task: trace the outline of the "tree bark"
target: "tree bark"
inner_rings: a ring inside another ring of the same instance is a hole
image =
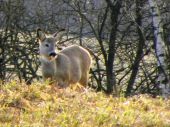
[[[143,6],[143,1],[141,0],[136,0],[136,16],[137,30],[139,38],[138,47],[137,52],[136,50],[136,55],[135,60],[132,66],[132,72],[130,78],[128,82],[128,85],[126,91],[125,96],[129,96],[131,94],[133,87],[136,77],[137,74],[139,69],[139,65],[142,58],[143,50],[145,44],[145,40],[141,27],[142,29],[142,16],[141,9]]]
[[[110,8],[111,14],[111,30],[109,42],[109,47],[107,61],[106,66],[107,82],[107,93],[109,94],[113,92],[113,87],[114,89],[114,91],[117,95],[117,92],[115,76],[113,68],[113,66],[115,55],[115,46],[117,33],[118,23],[118,18],[120,11],[121,6],[122,4],[122,0],[120,0],[113,4],[110,0],[106,0],[107,3]]]
[[[168,73],[166,72],[167,68],[167,66],[165,62],[165,47],[164,43],[165,44],[163,39],[162,38],[162,33],[163,33],[162,29],[161,22],[159,14],[159,12],[156,2],[155,2],[152,0],[148,0],[149,6],[150,6],[150,10],[152,18],[152,24],[154,35],[155,51],[157,57],[158,73],[158,77],[157,81],[159,86],[160,87],[162,96],[166,98],[166,96],[167,98],[170,94],[169,76],[167,75]]]
[[[3,83],[5,79],[5,66],[4,62],[5,64],[4,59],[4,43],[3,45],[4,41],[2,40],[5,40],[0,37],[0,83]]]

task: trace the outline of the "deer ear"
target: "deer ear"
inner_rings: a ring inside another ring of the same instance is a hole
[[[39,28],[37,30],[37,37],[41,42],[46,39],[46,36],[44,32]]]
[[[66,30],[64,29],[62,29],[57,32],[53,34],[53,36],[57,42],[60,42],[62,38],[62,37],[66,32]]]

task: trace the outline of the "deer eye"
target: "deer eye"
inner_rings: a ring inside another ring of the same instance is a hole
[[[49,47],[49,44],[45,44],[46,47]]]

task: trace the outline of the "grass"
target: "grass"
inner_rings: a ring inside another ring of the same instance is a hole
[[[43,84],[39,83],[35,83],[29,86],[14,81],[1,86],[0,91],[0,126],[5,127],[56,127],[170,127],[170,100],[163,100],[161,97],[153,98],[147,95],[142,95],[134,96],[129,98],[108,96],[101,92],[96,93],[92,90],[88,89],[84,91],[75,90],[70,88],[68,88],[56,91],[51,86],[46,83]]]

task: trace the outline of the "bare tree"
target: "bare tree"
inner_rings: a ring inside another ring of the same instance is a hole
[[[138,41],[139,40],[137,49],[135,58],[134,63],[133,62],[131,69],[132,67],[132,72],[130,78],[128,82],[128,84],[126,92],[126,96],[131,94],[136,77],[137,74],[139,69],[139,65],[143,55],[143,49],[145,45],[145,39],[142,28],[142,15],[141,8],[142,8],[144,3],[143,2],[142,0],[136,0],[136,19],[135,23],[137,27],[137,32],[139,36],[139,37]]]
[[[162,95],[165,97],[169,96],[170,92],[169,76],[166,74],[168,74],[167,71],[167,66],[165,60],[165,50],[166,52],[165,48],[164,44],[165,44],[162,38],[163,31],[162,30],[161,22],[158,10],[157,4],[152,0],[148,0],[148,2],[150,6],[151,13],[152,19],[152,24],[154,35],[155,51],[157,57],[158,71],[158,84],[160,87],[162,91]]]

